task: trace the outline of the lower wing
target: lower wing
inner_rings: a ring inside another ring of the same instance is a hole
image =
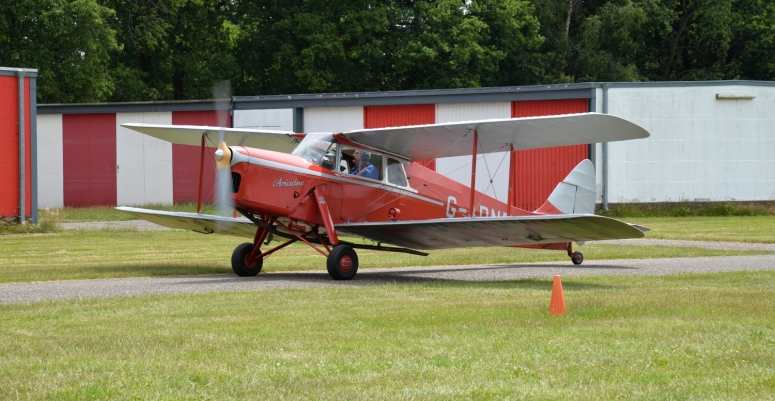
[[[130,213],[141,219],[160,225],[172,228],[188,230],[208,234],[215,233],[231,235],[243,237],[254,238],[256,231],[256,225],[246,218],[235,218],[212,215],[205,215],[194,213],[161,211],[129,207],[117,207],[116,209]]]
[[[611,218],[589,214],[576,215],[551,215],[507,217],[466,218],[374,223],[352,223],[336,225],[337,231],[359,236],[379,242],[415,249],[435,249],[488,246],[507,246],[619,239],[642,238],[647,228],[628,224]]]

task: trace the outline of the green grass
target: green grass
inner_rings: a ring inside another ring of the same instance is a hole
[[[653,230],[646,233],[646,239],[658,239],[704,241],[750,242],[759,243],[775,243],[775,216],[728,216],[726,217],[682,217],[676,218],[666,217],[644,218],[625,218],[624,221],[645,225]]]
[[[246,240],[230,236],[207,235],[182,231],[77,230],[46,234],[0,236],[0,249],[4,250],[0,262],[0,283],[34,281],[166,275],[231,273],[230,259],[233,248]],[[557,261],[570,262],[565,252],[512,248],[489,247],[485,248],[467,248],[432,251],[429,257],[373,251],[358,250],[360,268],[476,264],[500,264]],[[590,243],[577,249],[583,252],[587,261],[605,259],[718,256],[768,253],[761,251],[740,251],[712,250],[692,247],[638,246]],[[302,270],[325,270],[325,258],[306,245],[297,243],[266,258],[263,270],[268,272]]]
[[[700,203],[694,202],[660,203],[627,203],[611,204],[608,211],[603,211],[600,204],[596,213],[617,218],[642,217],[690,217],[703,216],[707,217],[714,216],[754,216],[775,215],[775,202],[704,202]]]
[[[56,209],[61,215],[61,222],[76,222],[99,221],[120,221],[135,220],[136,217],[128,213],[117,210],[113,207],[105,206],[103,207],[71,208]],[[197,207],[196,203],[182,203],[180,204],[153,204],[136,206],[143,208],[159,210],[183,212],[196,212]],[[215,213],[215,209],[213,205],[209,204],[204,204],[202,208],[202,212],[211,214]]]
[[[572,277],[563,281],[569,313],[564,317],[548,317],[551,279],[504,282],[444,282],[414,285],[359,286],[125,298],[0,305],[0,399],[151,399],[170,400],[193,399],[310,399],[333,400],[366,399],[511,399],[752,400],[773,399],[775,392],[775,272],[743,272],[735,273],[649,277]]]

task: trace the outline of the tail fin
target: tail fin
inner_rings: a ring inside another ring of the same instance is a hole
[[[596,192],[595,171],[592,163],[588,158],[579,163],[553,191],[545,203],[535,211],[538,213],[553,214],[561,213],[564,214],[594,214],[595,206]]]

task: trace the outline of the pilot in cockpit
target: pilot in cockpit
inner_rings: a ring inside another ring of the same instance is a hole
[[[356,149],[353,154],[353,166],[349,172],[351,174],[373,179],[378,179],[378,173],[377,169],[370,161],[370,153],[368,152]]]

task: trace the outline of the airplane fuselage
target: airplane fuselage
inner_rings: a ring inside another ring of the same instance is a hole
[[[404,167],[408,178],[408,186],[395,185],[383,180],[375,180],[332,170],[310,162],[296,155],[243,147],[232,147],[232,150],[248,157],[232,166],[232,173],[239,175],[239,184],[234,195],[235,207],[258,214],[263,213],[301,223],[323,224],[312,190],[317,187],[324,197],[334,224],[357,222],[381,222],[393,220],[420,220],[442,218],[471,217],[470,188],[416,163],[405,163]],[[476,190],[474,194],[474,216],[510,216],[529,215],[533,213],[508,205]]]

